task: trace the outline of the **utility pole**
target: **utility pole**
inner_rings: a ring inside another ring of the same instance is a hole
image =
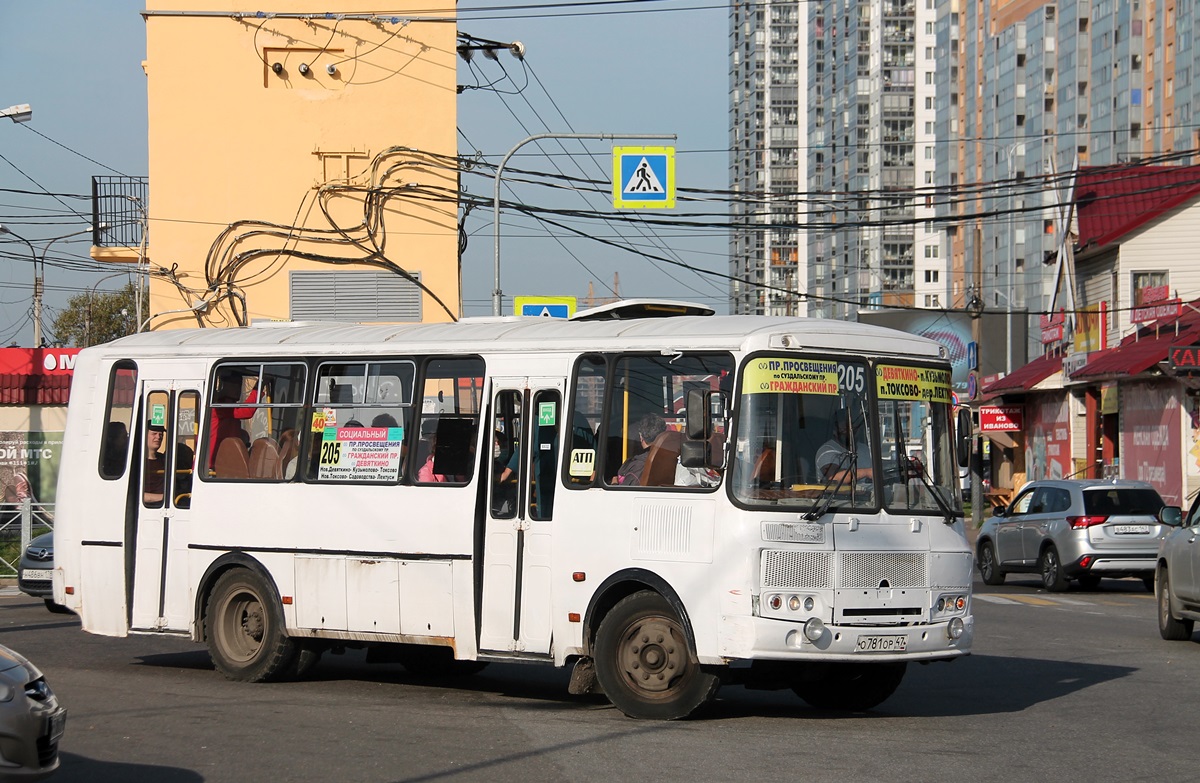
[[[976,343],[979,366],[983,367],[982,356],[982,314],[985,306],[982,297],[983,253],[983,239],[982,228],[977,226],[975,230],[974,256],[975,292],[967,306],[972,328],[972,340]],[[971,443],[971,489],[972,523],[977,530],[983,522],[982,508],[983,504],[982,477],[983,458],[982,449],[982,436],[973,425]],[[973,395],[970,404],[973,422],[978,414],[978,403]],[[973,388],[978,395],[978,383]],[[978,374],[979,371],[969,370]]]

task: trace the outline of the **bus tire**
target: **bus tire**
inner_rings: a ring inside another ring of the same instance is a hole
[[[718,678],[702,669],[685,633],[681,620],[668,602],[657,593],[641,591],[620,600],[603,619],[597,631],[594,656],[597,679],[608,699],[627,716],[638,719],[674,720],[686,717],[715,697],[720,683]]]
[[[250,569],[236,568],[223,573],[217,581],[208,599],[206,614],[206,636],[211,658],[217,669],[229,679],[237,681],[260,682],[282,679],[298,675],[298,668],[294,666],[297,650],[296,643],[285,634],[282,612],[264,578]]]
[[[883,662],[874,664],[834,663],[816,666],[805,672],[805,676],[793,684],[793,692],[811,706],[818,709],[848,711],[864,711],[879,705],[893,694],[902,680],[907,666],[907,662]]]

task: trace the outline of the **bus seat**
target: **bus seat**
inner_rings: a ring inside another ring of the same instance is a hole
[[[271,479],[278,480],[282,478],[282,465],[279,448],[273,438],[262,437],[255,440],[249,451],[249,478],[256,479]]]
[[[775,481],[775,461],[776,453],[774,448],[767,446],[760,454],[755,463],[752,474],[752,480],[761,483],[771,483]]]
[[[676,470],[682,439],[682,433],[675,430],[667,430],[657,436],[649,449],[640,480],[640,486],[674,486]]]
[[[294,475],[295,467],[294,464],[291,469],[291,475],[288,475],[288,465],[298,457],[298,436],[296,430],[292,429],[288,429],[283,431],[280,438],[279,453],[279,463],[282,467],[282,477],[290,479]]]
[[[227,437],[220,442],[214,463],[214,473],[217,478],[224,478],[245,479],[249,477],[249,451],[240,437]]]

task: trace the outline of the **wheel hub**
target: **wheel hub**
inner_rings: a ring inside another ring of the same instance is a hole
[[[679,643],[672,625],[663,619],[651,618],[639,624],[628,633],[620,655],[620,666],[629,681],[641,689],[652,691],[666,691],[687,668],[687,656],[685,645]]]

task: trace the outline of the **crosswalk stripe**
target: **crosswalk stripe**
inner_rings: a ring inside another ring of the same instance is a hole
[[[996,604],[1016,605],[1020,603],[997,595],[987,594],[979,594],[974,594],[974,598],[983,601]]]

